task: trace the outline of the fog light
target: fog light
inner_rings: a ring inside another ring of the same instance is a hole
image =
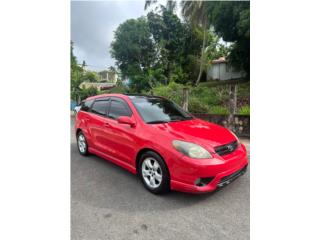
[[[209,177],[207,178],[197,178],[195,181],[195,185],[198,186],[202,187],[207,185],[215,178],[213,177]]]
[[[195,180],[195,185],[199,186],[201,182],[201,179],[199,178]]]

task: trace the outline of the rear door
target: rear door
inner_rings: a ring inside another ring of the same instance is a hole
[[[89,146],[92,145],[91,140],[91,136],[88,127],[91,117],[90,110],[92,104],[94,100],[87,100],[83,102],[82,101],[81,107],[78,114],[76,116],[76,124],[75,128],[77,129],[80,128],[84,133],[87,139]]]

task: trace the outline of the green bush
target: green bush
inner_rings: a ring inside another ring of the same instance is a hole
[[[197,86],[199,87],[194,87],[190,88],[190,93],[189,93],[191,97],[194,97],[202,100],[200,101],[207,105],[211,106],[220,104],[221,100],[220,96],[219,95],[216,91],[216,89],[212,88]]]
[[[228,101],[229,95],[228,91],[229,87],[227,85],[211,86],[205,86],[201,85],[196,87],[189,86],[189,104],[188,108],[190,113],[209,113],[225,115],[229,114],[229,111],[227,107],[225,107]],[[182,106],[182,96],[183,88],[186,86],[172,81],[167,85],[160,85],[153,87],[153,89],[147,92],[143,92],[146,94],[154,93],[152,95],[161,96],[171,100]],[[248,115],[250,114],[249,106],[245,106],[240,109],[239,114]],[[246,85],[240,88],[244,97],[248,86]]]
[[[246,106],[242,106],[239,110],[239,114],[242,115],[250,115],[250,106],[248,105],[244,105]]]
[[[190,97],[189,100],[188,111],[192,113],[208,113],[209,111],[209,106],[201,101],[199,98],[194,97]]]
[[[229,114],[229,111],[227,107],[223,106],[213,106],[212,110],[211,108],[211,113],[221,115],[225,115]]]
[[[124,86],[123,86],[119,85],[121,86],[116,86],[108,90],[105,90],[105,93],[121,93],[119,94],[127,93],[128,91],[128,89]]]
[[[160,85],[152,89],[152,91],[153,95],[160,96],[164,97],[171,100],[175,102],[181,106],[182,104],[182,91],[183,85],[173,82],[171,82],[167,85]],[[151,91],[147,92],[144,93],[151,94]]]

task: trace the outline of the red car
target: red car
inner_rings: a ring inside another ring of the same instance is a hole
[[[79,152],[83,155],[91,153],[113,162],[139,176],[147,189],[151,192],[157,194],[173,190],[196,193],[209,192],[228,184],[245,172],[248,164],[247,152],[244,146],[232,132],[221,126],[198,119],[182,109],[176,104],[162,97],[139,95],[105,94],[87,98],[83,103],[79,112],[76,116],[75,128]]]

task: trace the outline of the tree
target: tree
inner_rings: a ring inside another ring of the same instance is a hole
[[[182,9],[182,13],[189,24],[191,24],[194,28],[197,24],[198,28],[199,26],[203,29],[202,44],[200,61],[199,68],[199,72],[197,78],[195,82],[196,86],[199,83],[204,69],[205,63],[205,51],[207,40],[206,34],[208,29],[208,15],[206,14],[207,2],[203,1],[182,1],[181,3]],[[176,1],[171,1],[167,0],[167,7],[171,12],[176,6]],[[157,3],[157,0],[146,0],[145,5],[145,9],[146,9],[151,5]],[[195,58],[194,56],[190,57],[194,60]]]
[[[114,66],[110,66],[108,69],[109,72],[116,73],[117,72],[115,67]]]
[[[73,48],[74,44],[71,40],[70,47],[70,68],[71,66],[70,72],[71,90],[71,99],[76,100],[80,100],[78,99],[79,97],[78,93],[80,90],[79,84],[80,85],[82,81],[81,78],[83,70],[82,69],[80,66],[78,66],[77,60],[75,56],[74,57]]]
[[[250,2],[246,1],[217,1],[215,2],[211,2],[208,6],[208,15],[210,24],[214,27],[215,32],[226,42],[232,42],[233,44],[230,51],[229,59],[234,66],[238,67],[238,69],[243,70],[247,73],[249,80],[250,66]]]
[[[83,83],[84,82],[96,82],[98,81],[100,77],[99,77],[98,73],[97,73],[93,71],[88,71],[84,73],[81,79]]]
[[[203,30],[203,40],[201,52],[200,64],[199,73],[195,84],[197,85],[200,81],[204,69],[205,63],[205,51],[207,40],[208,20],[208,16],[206,12],[208,6],[207,6],[209,2],[203,1],[183,1],[181,2],[182,10],[182,14],[191,25],[196,25],[200,26]]]
[[[98,94],[99,93],[97,89],[97,88],[90,86],[92,87],[81,89],[78,93],[81,99],[85,99],[91,96],[94,96]]]
[[[208,36],[208,45],[205,50],[204,58],[207,65],[211,63],[209,62],[212,60],[218,59],[221,57],[225,57],[229,56],[230,52],[230,48],[226,46],[227,45],[221,43],[221,38],[216,34],[212,31],[209,30],[207,34]]]
[[[196,26],[194,26],[194,27],[189,24],[185,23],[184,25],[185,29],[184,44],[184,49],[182,57],[182,68],[186,75],[186,77],[178,81],[177,82],[185,84],[185,83],[189,82],[194,84],[196,79],[197,79],[200,65],[200,61],[201,55],[200,55],[203,39],[203,33],[202,29]]]
[[[115,32],[115,38],[111,45],[111,55],[116,59],[116,63],[122,73],[124,77],[130,78],[130,83],[138,92],[145,88],[148,88],[148,80],[147,75],[148,69],[152,68],[155,63],[155,46],[152,40],[152,36],[146,18],[142,17],[136,19],[131,19],[119,25]]]
[[[176,1],[168,0],[166,5],[166,9],[173,13],[175,11],[176,7]],[[157,0],[146,0],[145,3],[144,9],[147,10],[147,8],[151,6],[153,4],[154,4],[158,2]]]
[[[203,68],[204,53],[206,44],[206,31],[208,27],[212,26],[217,35],[227,42],[232,42],[233,44],[230,51],[230,55],[228,57],[231,63],[240,70],[244,70],[249,76],[250,68],[250,3],[245,1],[182,1],[182,12],[184,16],[190,23],[202,26],[204,30],[204,34],[201,58],[200,70],[197,82],[198,83],[200,79],[199,78],[202,72]]]
[[[225,41],[233,43],[230,50],[230,54],[227,56],[232,65],[246,72],[248,81],[250,78],[250,3],[237,1],[238,2],[210,2],[210,5],[208,9],[210,23],[214,28],[216,33]],[[237,104],[237,84],[231,84],[229,94],[229,106],[230,114],[228,118],[228,124],[230,129],[234,129],[234,115]]]
[[[198,84],[200,80],[205,64],[205,52],[207,40],[207,30],[212,26],[219,37],[221,37],[224,41],[233,43],[228,58],[232,64],[240,70],[244,70],[246,72],[249,80],[250,68],[250,1],[206,1],[201,0],[197,1],[181,1],[182,13],[186,20],[188,22],[193,26],[197,26],[203,28],[203,40],[201,52],[201,57],[199,69],[199,73],[197,79],[196,84]],[[157,3],[157,0],[147,0],[145,3],[145,9],[151,5]],[[167,5],[176,5],[176,1],[167,1]]]
[[[148,13],[147,18],[150,30],[156,47],[157,53],[157,62],[163,66],[163,73],[166,77],[167,83],[171,80],[173,72],[176,72],[176,68],[180,68],[182,61],[182,57],[184,49],[185,43],[185,28],[178,17],[169,9],[161,5],[160,7],[161,9],[159,13],[152,12]]]

